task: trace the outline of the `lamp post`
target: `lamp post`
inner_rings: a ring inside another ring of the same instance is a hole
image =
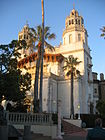
[[[55,107],[56,103],[55,99],[54,101],[53,99],[53,113],[57,112],[56,111]]]
[[[78,119],[80,119],[80,104],[78,104]]]
[[[63,137],[61,135],[61,100],[58,100],[58,122],[57,135],[56,140],[63,140]]]
[[[7,102],[4,95],[3,94],[2,99],[1,105],[3,106],[4,110],[6,110]]]

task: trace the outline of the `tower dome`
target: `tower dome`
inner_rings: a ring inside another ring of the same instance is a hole
[[[79,16],[78,11],[74,9],[70,12],[70,17],[75,17],[73,16],[78,17]]]
[[[84,21],[83,17],[79,15],[78,11],[73,8],[71,12],[70,11],[70,15],[66,17],[65,24],[65,30],[63,32],[63,44],[72,44],[74,42],[87,42],[87,39],[88,35],[86,30],[84,26]]]
[[[26,22],[26,24],[23,28],[24,32],[28,32],[29,30],[29,26]]]
[[[70,13],[69,17],[68,15],[65,21],[65,25],[66,29],[70,29],[74,27],[79,29],[82,28],[83,30],[84,26],[84,21],[82,16],[80,16],[77,10],[73,9]]]

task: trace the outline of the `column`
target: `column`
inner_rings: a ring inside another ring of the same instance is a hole
[[[62,140],[63,138],[61,135],[61,100],[58,100],[58,121],[57,134],[57,138],[55,139],[59,140]]]

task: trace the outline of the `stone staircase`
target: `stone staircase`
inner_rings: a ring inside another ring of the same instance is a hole
[[[87,133],[84,129],[74,125],[70,123],[63,120],[62,119],[63,130],[65,135],[72,135],[76,133],[77,134],[86,134]]]
[[[44,136],[41,134],[37,134],[31,133],[31,137],[32,139],[30,140],[36,140],[34,139],[39,140],[51,140],[51,137],[49,136]]]
[[[10,125],[8,125],[8,137],[22,137],[22,135],[14,126]]]
[[[39,134],[33,133],[31,130],[31,135],[30,140],[36,140],[34,139],[39,140],[52,140],[50,136],[43,136],[43,134]],[[24,130],[22,129],[18,129],[18,130],[21,134],[23,137],[24,134]]]

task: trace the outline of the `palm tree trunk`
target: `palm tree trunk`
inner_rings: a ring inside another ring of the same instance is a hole
[[[45,1],[41,0],[42,8],[42,40],[41,53],[41,65],[40,78],[40,96],[39,107],[41,113],[42,111],[42,96],[43,82],[43,61],[44,47],[44,2]]]
[[[71,118],[75,117],[74,116],[74,103],[73,100],[74,102],[73,97],[73,80],[74,80],[73,76],[73,72],[71,72]]]
[[[34,88],[34,114],[36,111],[37,113],[39,109],[38,104],[38,88],[39,74],[40,60],[40,50],[38,50],[38,57],[36,63],[36,70],[35,75]]]

